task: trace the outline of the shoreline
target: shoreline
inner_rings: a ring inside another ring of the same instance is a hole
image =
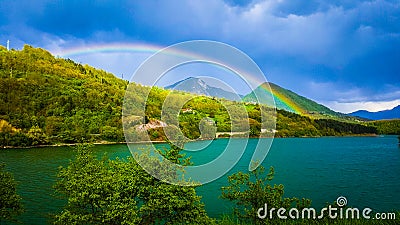
[[[124,144],[137,144],[156,143],[166,143],[166,141],[152,141],[132,142],[131,143],[125,142],[115,142],[101,141],[103,142],[98,142],[90,143],[92,142],[78,143],[67,143],[49,144],[45,145],[25,146],[2,146],[0,149],[27,149],[34,148],[53,147],[58,147],[75,146],[80,144],[84,144],[103,145]]]
[[[90,142],[84,143],[66,143],[50,144],[46,145],[26,146],[4,146],[0,147],[0,152],[2,148],[3,149],[29,149],[33,148],[54,147],[58,147],[75,146],[79,144],[84,144],[103,145],[124,144],[158,144],[167,143],[167,141],[151,141],[129,142],[119,142],[99,141],[101,142],[97,142],[91,143]],[[272,137],[281,139],[286,138],[315,138],[336,137],[379,137],[383,135],[375,134],[353,134],[351,135],[329,136],[308,136],[296,137],[292,136],[288,137]],[[215,140],[217,139],[238,138],[247,138],[245,137],[218,137],[214,139],[208,139],[192,140],[195,141]],[[249,138],[253,138],[251,139],[260,138],[273,138],[271,137],[246,137]]]

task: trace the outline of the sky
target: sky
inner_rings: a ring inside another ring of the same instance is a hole
[[[139,65],[158,49],[184,41],[195,40],[213,40],[229,44],[250,56],[263,72],[267,80],[327,106],[337,111],[346,113],[361,109],[376,111],[392,108],[400,104],[400,0],[376,0],[372,1],[350,0],[256,0],[252,1],[226,0],[180,1],[176,0],[116,1],[101,0],[83,1],[71,0],[67,1],[47,0],[18,0],[12,1],[0,0],[0,44],[5,46],[10,39],[10,48],[21,49],[25,43],[37,47],[45,48],[55,55],[71,59],[103,69],[125,79],[129,79]]]

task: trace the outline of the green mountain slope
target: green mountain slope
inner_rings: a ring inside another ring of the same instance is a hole
[[[71,60],[56,58],[45,50],[25,45],[21,51],[13,50],[7,51],[4,47],[0,47],[0,101],[0,120],[7,124],[21,132],[6,132],[7,126],[0,127],[1,137],[5,145],[31,145],[62,142],[63,143],[72,143],[90,140],[94,136],[101,136],[105,139],[113,138],[122,141],[123,137],[121,129],[121,107],[127,82],[117,78],[111,74],[86,65],[77,64]]]
[[[291,91],[281,87],[273,83],[269,83],[269,85],[273,94],[276,106],[279,109],[304,115],[311,115],[314,117],[322,116],[323,115],[327,116],[340,117],[344,116],[343,114],[336,112],[332,110],[327,107],[317,103],[309,99],[299,95]],[[268,93],[269,88],[266,87],[266,84],[263,84],[258,87],[252,92],[245,96],[244,96],[243,100],[247,102],[255,101],[255,94],[261,96],[266,93]],[[269,102],[265,104],[270,104]]]

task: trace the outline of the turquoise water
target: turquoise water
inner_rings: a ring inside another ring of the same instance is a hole
[[[400,210],[400,150],[396,136],[386,136],[384,137],[341,137],[307,138],[293,138],[275,139],[271,149],[263,164],[267,168],[274,166],[276,174],[273,183],[281,183],[285,185],[285,196],[307,197],[313,200],[313,206],[318,208],[323,207],[326,203],[335,201],[338,196],[346,196],[349,205],[353,207],[369,207],[378,213],[390,210]],[[18,191],[22,197],[26,212],[19,218],[24,224],[42,224],[48,222],[49,214],[59,212],[66,201],[55,197],[53,187],[59,165],[66,166],[74,155],[70,147],[46,147],[44,148],[0,150],[0,161],[7,164],[7,170],[13,172],[15,179],[19,182]],[[248,147],[241,159],[228,174],[210,183],[198,188],[198,194],[203,196],[203,201],[210,216],[217,216],[223,213],[229,213],[231,209],[229,202],[218,198],[221,193],[220,187],[227,184],[227,175],[240,170],[246,171],[257,139],[249,139]],[[219,139],[214,141],[204,150],[197,152],[188,152],[195,164],[205,163],[215,158],[223,151],[228,139]],[[99,145],[95,146],[96,153],[100,155],[106,153],[112,158],[117,157],[126,157],[131,154],[125,144],[116,145]],[[186,144],[192,149],[205,143],[194,142]],[[157,144],[159,148],[166,144]],[[234,141],[244,141],[239,138]]]

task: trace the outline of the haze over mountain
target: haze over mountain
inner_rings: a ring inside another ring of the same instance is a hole
[[[349,115],[357,117],[359,117],[372,120],[394,119],[400,119],[400,105],[397,106],[390,110],[386,110],[375,112],[370,112],[366,110],[360,110],[347,114]]]
[[[225,90],[221,88],[208,85],[205,81],[199,78],[191,77],[189,77],[185,79],[177,82],[171,85],[165,87],[165,89],[178,90],[188,92],[195,94],[210,96],[228,99],[226,100],[241,101],[242,96]]]

